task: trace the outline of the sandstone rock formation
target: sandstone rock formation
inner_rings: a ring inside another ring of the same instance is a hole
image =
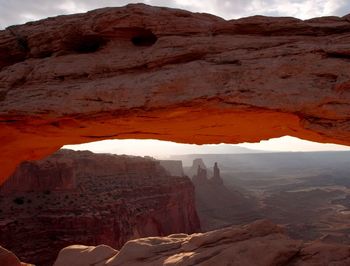
[[[223,185],[223,180],[221,177],[219,168],[217,162],[215,162],[213,169],[213,176],[209,178],[208,177],[207,167],[205,165],[202,159],[194,159],[193,162],[192,167],[187,171],[190,175],[196,167],[197,169],[197,173],[191,177],[194,184],[200,185],[209,184],[209,183],[217,185]]]
[[[3,148],[0,157],[0,180],[4,181],[20,161],[40,158],[53,152],[65,144],[80,143],[112,138],[151,138],[191,143],[234,143],[254,141],[288,135],[316,141],[350,144],[349,124],[350,110],[349,34],[350,26],[350,16],[316,18],[303,21],[295,18],[281,18],[257,16],[228,21],[212,15],[136,4],[118,8],[105,8],[81,14],[57,17],[10,27],[0,32],[0,140]]]
[[[166,170],[167,170],[170,175],[177,176],[183,176],[184,174],[182,163],[182,161],[180,160],[160,160],[160,165]]]
[[[197,173],[197,174],[192,177],[192,182],[195,184],[203,184],[208,183],[209,179],[208,181],[207,174],[207,170],[205,168],[201,168],[200,164],[199,166],[198,164]]]
[[[55,190],[68,190],[76,188],[76,172],[74,166],[67,157],[68,161],[51,159],[33,162],[25,162],[21,163],[13,175],[0,186],[0,195],[10,195],[17,194],[21,192],[41,192]]]
[[[185,169],[184,170],[186,175],[192,178],[193,176],[198,175],[199,168],[206,170],[207,170],[207,175],[210,174],[210,170],[211,169],[207,169],[207,168],[204,162],[201,158],[195,158],[197,159],[193,159],[192,164],[190,167],[185,167]],[[209,170],[209,174],[208,171],[208,170]]]
[[[106,246],[89,247],[83,246],[73,246],[63,249],[59,254],[54,266],[64,266],[69,265],[82,266],[97,265],[120,266],[124,265],[133,266],[146,266],[177,265],[181,266],[200,265],[204,266],[225,265],[240,266],[244,265],[267,266],[277,265],[290,266],[305,266],[328,265],[346,266],[350,264],[350,246],[332,245],[317,243],[306,244],[298,240],[293,240],[284,235],[281,228],[267,221],[262,220],[242,227],[230,227],[209,232],[190,235],[180,234],[163,237],[142,238],[127,242],[120,251],[114,250]]]
[[[86,151],[61,150],[40,162],[24,162],[0,189],[0,244],[14,252],[21,260],[37,264],[41,266],[46,265],[51,266],[60,249],[68,245],[76,244],[91,245],[106,244],[118,249],[128,240],[141,237],[167,235],[174,233],[192,233],[201,230],[195,207],[194,188],[189,178],[182,176],[170,176],[160,165],[159,161],[140,157],[103,154],[96,154]],[[68,180],[72,178],[74,186],[65,186],[63,180]],[[56,184],[62,185],[57,189]]]
[[[16,256],[16,255],[4,248],[0,246],[0,265],[5,266],[34,266],[34,265],[21,262],[20,261]]]
[[[217,164],[217,162],[215,162],[213,169],[213,173],[214,173],[212,178],[211,179],[212,182],[217,184],[219,185],[223,185],[223,179],[222,179],[220,174],[220,170]]]
[[[245,224],[261,218],[261,216],[258,210],[256,199],[242,193],[235,189],[226,187],[220,175],[220,170],[216,162],[214,163],[213,172],[208,173],[214,175],[209,179],[208,177],[207,168],[202,159],[198,158],[193,160],[192,167],[186,171],[190,174],[197,165],[197,173],[192,177],[192,181],[195,187],[196,208],[200,221],[202,231],[208,231],[236,224]]]

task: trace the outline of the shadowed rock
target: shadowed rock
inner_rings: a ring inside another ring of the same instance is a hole
[[[104,8],[82,14],[55,17],[8,28],[0,32],[0,140],[2,147],[0,162],[0,180],[4,181],[20,161],[40,158],[53,152],[65,144],[80,143],[113,138],[149,138],[191,143],[229,143],[250,142],[286,135],[322,142],[350,144],[349,124],[350,112],[349,32],[350,28],[349,17],[329,17],[306,20],[257,16],[227,21],[216,16],[173,9],[136,4],[117,8]]]

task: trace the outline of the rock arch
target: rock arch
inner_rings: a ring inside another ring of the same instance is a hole
[[[4,181],[18,163],[23,160],[38,159],[51,153],[65,144],[81,143],[112,138],[150,138],[191,143],[233,143],[254,141],[287,135],[320,142],[329,142],[350,145],[350,70],[350,16],[317,18],[304,21],[293,18],[277,18],[258,16],[227,21],[212,15],[136,4],[118,8],[104,8],[82,14],[55,17],[8,28],[0,32],[0,141],[2,145],[0,160],[0,181]]]

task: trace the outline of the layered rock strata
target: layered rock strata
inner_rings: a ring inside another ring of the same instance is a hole
[[[41,158],[55,151],[65,144],[80,143],[113,138],[149,138],[191,143],[229,143],[252,142],[285,135],[290,135],[314,141],[350,144],[349,124],[350,112],[349,106],[350,100],[349,43],[350,17],[327,17],[305,20],[257,16],[227,21],[216,16],[173,9],[136,4],[117,8],[104,8],[81,14],[55,17],[8,28],[0,32],[0,139],[3,148],[0,157],[0,181],[4,181],[21,161]]]
[[[96,154],[86,151],[77,151],[61,150],[44,160],[37,162],[25,162],[3,186],[0,190],[0,244],[12,251],[22,260],[41,265],[51,265],[56,257],[59,250],[68,245],[74,244],[93,245],[106,244],[118,249],[128,240],[141,237],[166,235],[174,233],[191,233],[201,230],[195,207],[194,188],[189,178],[182,176],[171,176],[160,165],[159,161],[138,157],[120,156],[104,154]],[[73,186],[65,186],[55,187],[59,182],[71,179]],[[35,176],[37,182],[33,182]]]

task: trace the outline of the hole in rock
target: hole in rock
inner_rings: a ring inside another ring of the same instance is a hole
[[[40,265],[52,265],[60,249],[71,244],[95,245],[106,244],[119,250],[127,240],[139,237],[162,236],[177,233],[203,232],[233,225],[241,225],[265,218],[277,224],[283,224],[290,237],[307,241],[321,239],[326,242],[350,243],[348,221],[350,213],[350,147],[335,145],[314,143],[286,136],[256,143],[205,145],[193,145],[153,140],[108,140],[78,145],[70,145],[39,161],[23,162],[0,188],[0,244],[15,252],[21,259]],[[46,245],[51,248],[37,250],[39,245]],[[21,226],[20,232],[14,222]],[[25,241],[26,249],[21,248]]]
[[[152,33],[152,31],[145,29],[141,29],[131,38],[131,42],[136,46],[151,46],[157,41],[157,37]]]
[[[67,43],[67,48],[78,53],[93,53],[97,51],[103,46],[106,44],[106,40],[102,36],[96,35],[83,35],[81,36],[74,36],[74,37],[70,39],[69,43]]]

